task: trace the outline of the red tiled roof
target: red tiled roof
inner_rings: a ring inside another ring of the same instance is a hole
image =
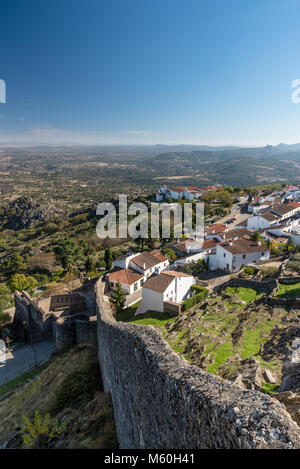
[[[144,252],[132,258],[131,261],[133,263],[139,267],[143,269],[145,264],[145,269],[147,270],[154,267],[160,263],[163,262],[167,261],[169,259],[164,256],[158,251],[153,251],[155,252]]]
[[[150,290],[156,291],[160,293],[163,293],[172,282],[174,279],[174,277],[170,275],[165,275],[159,274],[161,275],[155,275],[147,280],[143,286],[143,288],[146,288]]]
[[[285,203],[278,205],[275,206],[271,209],[281,214],[282,215],[286,214],[298,208],[300,208],[300,204],[296,202],[290,202],[292,203],[285,204]]]
[[[231,241],[233,242],[228,241],[224,241],[219,244],[221,246],[228,251],[233,254],[244,254],[246,253],[265,252],[269,250],[266,247],[258,245],[258,244],[250,240],[244,238],[240,238],[236,240]]]
[[[228,231],[222,234],[223,238],[226,240],[236,238],[240,238],[245,236],[246,235],[251,236],[252,232],[246,228],[237,228]]]
[[[202,245],[203,250],[212,249],[216,247],[216,246],[220,241],[215,238],[211,238],[211,239],[204,241],[203,246]]]
[[[207,230],[207,233],[217,234],[222,232],[226,230],[227,228],[227,226],[221,223],[217,223],[209,226]]]
[[[278,216],[271,212],[265,212],[267,213],[260,214],[260,218],[261,217],[267,220],[268,221],[274,221],[278,220]]]
[[[134,271],[130,269],[120,269],[113,271],[108,274],[109,281],[114,282],[118,282],[122,284],[131,285],[143,278],[143,275]]]

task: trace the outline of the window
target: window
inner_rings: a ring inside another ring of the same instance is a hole
[[[262,256],[263,255],[266,253],[262,252]]]
[[[134,286],[134,291],[136,291],[138,287],[138,283],[135,283]]]
[[[242,257],[243,257],[244,260],[246,257],[246,255],[244,253]]]
[[[223,256],[226,257],[226,253],[224,253]]]

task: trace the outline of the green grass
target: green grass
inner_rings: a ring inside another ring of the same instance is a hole
[[[300,282],[298,282],[294,284],[280,284],[279,287],[278,291],[275,296],[285,298],[295,298],[299,297],[300,299]]]
[[[261,392],[269,394],[273,394],[277,393],[280,386],[276,384],[273,384],[264,382],[262,383]]]
[[[139,303],[138,303],[130,307],[124,309],[120,312],[116,313],[116,317],[115,315],[117,321],[127,322],[133,319]]]
[[[128,321],[130,322],[141,325],[163,326],[169,322],[173,322],[177,319],[169,315],[171,314],[166,313],[151,311],[148,312],[142,315],[135,317],[135,319]]]
[[[211,354],[214,358],[214,363],[210,365],[207,367],[207,371],[211,373],[216,374],[221,365],[223,365],[232,354],[233,352],[232,342],[226,342],[215,349]]]
[[[141,325],[163,326],[167,323],[172,321],[174,322],[176,318],[167,313],[152,311],[146,313],[138,316],[134,316],[137,309],[139,302],[133,306],[128,308],[127,308],[116,314],[116,321],[128,322]]]
[[[258,295],[258,291],[252,288],[238,287],[227,287],[225,291],[228,294],[236,295],[237,296],[243,301],[247,302],[247,303],[254,300]]]
[[[14,391],[28,380],[38,375],[45,367],[45,365],[43,365],[29,372],[23,374],[16,378],[1,386],[0,387],[0,399]]]

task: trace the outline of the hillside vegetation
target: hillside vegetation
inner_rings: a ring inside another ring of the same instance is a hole
[[[77,345],[57,355],[45,366],[37,370],[35,376],[25,376],[26,380],[23,384],[19,378],[15,383],[15,390],[11,382],[9,387],[0,387],[0,447],[13,448],[24,448],[24,436],[32,424],[37,432],[37,428],[47,427],[46,421],[50,419],[54,424],[56,430],[60,430],[59,435],[53,437],[47,433],[42,438],[37,434],[31,443],[29,447],[64,448],[117,448],[117,441],[112,406],[109,394],[103,392],[97,357],[97,351],[96,346],[88,345]],[[24,428],[27,417],[28,421]]]
[[[234,380],[241,374],[245,378],[245,370],[254,366],[262,372],[253,381],[244,379],[247,387],[268,391],[277,389],[281,382],[281,374],[282,362],[286,358],[290,339],[297,336],[299,317],[299,310],[288,311],[282,308],[270,307],[260,301],[260,296],[254,289],[238,288],[228,288],[220,295],[213,295],[199,305],[183,313],[173,322],[166,324],[163,334],[166,339],[174,350],[184,355],[189,362],[200,367],[205,370],[227,379]],[[271,371],[275,382],[272,386],[264,381],[263,373],[265,369]]]

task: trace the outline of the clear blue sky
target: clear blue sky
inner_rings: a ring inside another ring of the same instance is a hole
[[[5,80],[7,88],[7,104],[0,104],[0,142],[100,143],[171,143],[228,144],[255,145],[284,142],[289,143],[300,141],[300,104],[296,105],[291,102],[291,82],[300,76],[300,0],[36,0],[11,0],[1,3],[0,54],[0,78]]]

